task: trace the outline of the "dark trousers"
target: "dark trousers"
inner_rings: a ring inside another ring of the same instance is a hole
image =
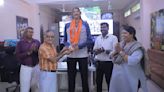
[[[108,90],[109,90],[110,80],[112,73],[113,67],[113,63],[110,61],[98,61],[97,63],[96,74],[96,78],[97,88],[97,92],[102,92],[102,88],[103,76],[105,73],[105,77],[107,85]]]
[[[68,87],[69,91],[67,92],[75,92],[75,86],[76,72],[77,72],[76,67],[77,61],[79,65],[79,70],[81,75],[82,83],[82,89],[83,91],[81,92],[89,92],[88,83],[88,58],[68,58],[67,61],[68,77]]]

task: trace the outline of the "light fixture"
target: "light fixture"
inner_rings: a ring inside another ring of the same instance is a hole
[[[62,4],[62,12],[65,12],[65,4]]]
[[[111,10],[112,8],[111,2],[109,0],[108,2],[108,10]]]
[[[3,6],[4,4],[4,0],[0,0],[0,6]]]

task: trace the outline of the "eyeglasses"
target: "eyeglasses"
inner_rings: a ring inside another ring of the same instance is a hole
[[[46,36],[46,38],[54,38],[54,36]]]

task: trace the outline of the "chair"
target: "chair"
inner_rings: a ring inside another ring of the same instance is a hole
[[[11,82],[16,82],[16,85],[12,85],[12,86],[6,88],[6,92],[9,92],[9,90],[14,88],[14,87],[16,88],[12,91],[15,92],[16,92],[16,91],[19,87],[19,77],[20,65],[18,61],[16,59],[15,54],[14,56],[15,47],[6,47],[5,49],[5,53],[6,52],[4,57],[2,59],[1,70],[0,68],[1,74],[1,81],[4,82],[13,83]]]

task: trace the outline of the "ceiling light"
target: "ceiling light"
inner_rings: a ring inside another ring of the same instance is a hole
[[[0,6],[3,6],[4,4],[4,0],[0,0]]]
[[[112,8],[111,2],[109,0],[108,2],[108,10],[111,10]]]

